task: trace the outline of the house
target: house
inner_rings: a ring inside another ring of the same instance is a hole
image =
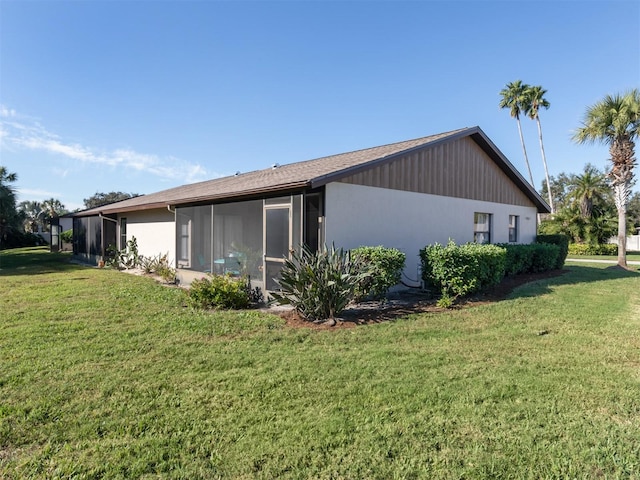
[[[181,282],[188,283],[206,273],[241,273],[250,275],[253,284],[267,290],[277,288],[274,281],[289,253],[304,243],[312,249],[332,244],[348,249],[363,245],[395,247],[407,254],[405,274],[408,281],[420,279],[418,251],[426,245],[451,239],[457,242],[530,243],[535,240],[538,213],[548,213],[550,208],[478,126],[416,139],[255,171],[178,187],[79,212],[74,214],[74,254],[88,262],[96,262],[109,244],[122,248],[135,236],[141,255],[169,254]]]

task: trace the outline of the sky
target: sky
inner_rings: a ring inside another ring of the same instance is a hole
[[[188,183],[361,149],[478,125],[524,176],[528,177],[515,119],[498,106],[503,86],[516,80],[545,87],[550,108],[539,113],[550,174],[580,173],[587,162],[604,170],[609,157],[606,145],[576,145],[571,139],[587,108],[607,95],[640,88],[640,4],[637,0],[473,1],[205,1],[152,0],[114,1],[0,0],[0,165],[17,174],[18,201],[57,198],[70,210],[83,208],[83,200],[99,192],[150,193]],[[535,121],[523,117],[522,126],[536,187],[539,191],[544,175]]]

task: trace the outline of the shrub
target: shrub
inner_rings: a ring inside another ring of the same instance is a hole
[[[505,275],[514,275],[531,272],[533,260],[533,251],[531,245],[525,244],[501,244],[500,246],[506,250]]]
[[[617,255],[617,244],[582,244],[574,243],[569,245],[568,252],[572,255]]]
[[[204,278],[195,280],[191,283],[188,293],[189,304],[194,307],[199,308],[216,308],[239,309],[247,308],[250,304],[250,299],[247,290],[247,280],[244,278],[235,278],[228,275],[210,275]]]
[[[139,259],[139,265],[145,274],[155,273],[160,263],[161,256],[160,254],[154,257],[140,256]]]
[[[538,273],[543,272],[557,268],[559,262],[558,259],[560,256],[561,250],[561,246],[548,243],[539,243],[530,245],[532,252],[532,259],[530,273]],[[561,264],[564,265],[564,259]]]
[[[74,230],[70,229],[69,230],[63,231],[60,236],[62,242],[67,243],[72,243],[73,241],[73,231]]]
[[[356,290],[356,298],[361,298],[370,297],[377,300],[381,300],[385,298],[390,288],[400,283],[406,260],[406,255],[398,249],[379,246],[374,247],[362,246],[350,251],[353,259],[357,259],[358,262],[366,266],[369,271],[370,275],[366,276],[358,286]]]
[[[569,243],[569,239],[566,235],[560,234],[553,235],[538,235],[536,238],[536,243],[543,244],[551,244],[559,246],[559,251],[555,265],[551,268],[561,269],[564,265],[568,253]]]
[[[0,238],[0,249],[5,249],[38,246],[47,245],[47,242],[43,238],[36,234],[30,232],[12,231],[4,238]]]
[[[505,249],[495,245],[468,244],[457,246],[451,241],[445,246],[438,244],[426,247],[419,252],[422,262],[423,281],[439,290],[445,302],[451,304],[455,298],[475,292],[485,287],[497,284],[504,278],[506,255]]]
[[[125,269],[134,268],[140,265],[140,257],[138,251],[137,241],[134,235],[127,243],[126,247],[118,251],[113,245],[109,245],[107,249],[107,256],[106,265],[119,269]]]
[[[271,294],[277,303],[291,305],[305,318],[312,321],[333,318],[341,313],[354,297],[357,286],[361,283],[368,274],[360,262],[342,249],[336,249],[333,245],[330,250],[326,248],[313,252],[304,247],[300,253],[294,253],[291,259],[287,259],[281,271],[281,276],[278,282],[281,290]]]

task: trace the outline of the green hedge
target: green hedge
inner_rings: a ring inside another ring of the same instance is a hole
[[[568,252],[572,255],[580,256],[581,255],[617,255],[618,248],[616,244],[578,244],[574,243],[569,245]]]
[[[561,234],[556,234],[552,235],[538,235],[536,238],[536,243],[541,244],[550,244],[557,245],[560,249],[554,268],[560,269],[563,267],[568,254],[569,244],[569,237],[565,235]]]
[[[561,247],[548,243],[538,243],[534,244],[501,244],[500,246],[506,250],[506,258],[505,275],[514,275],[528,273],[539,273],[557,268],[558,262],[558,258],[561,254]]]
[[[400,283],[406,260],[406,255],[398,249],[392,248],[386,248],[382,246],[362,246],[351,250],[352,258],[365,267],[368,271],[370,275],[364,277],[356,290],[356,298],[361,299],[368,297],[378,300],[381,300],[385,298],[390,288]]]
[[[497,284],[504,278],[506,258],[506,250],[496,245],[467,244],[458,246],[451,241],[445,246],[437,244],[426,247],[419,252],[422,264],[422,277],[426,284],[435,287],[440,291],[443,298],[454,298],[475,292],[485,287]]]
[[[513,275],[525,273],[539,273],[557,268],[564,263],[563,248],[563,238],[552,238],[559,244],[545,243],[537,243],[526,245],[507,244],[495,245],[466,244],[458,246],[451,241],[445,246],[438,244],[425,247],[420,252],[423,281],[440,292],[441,298],[438,304],[442,306],[450,306],[456,298],[476,292],[490,286],[500,283],[505,275]]]

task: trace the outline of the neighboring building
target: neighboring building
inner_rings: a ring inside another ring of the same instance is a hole
[[[167,254],[177,269],[179,279],[186,284],[207,272],[249,274],[255,285],[267,290],[277,288],[274,282],[286,257],[303,243],[315,250],[325,244],[348,249],[363,245],[395,247],[407,254],[406,277],[418,280],[419,250],[428,244],[448,242],[532,243],[537,235],[537,214],[550,212],[548,206],[478,126],[397,143],[211,180],[137,197],[74,214],[74,255],[94,264],[110,244],[122,248],[134,235],[142,255]]]

